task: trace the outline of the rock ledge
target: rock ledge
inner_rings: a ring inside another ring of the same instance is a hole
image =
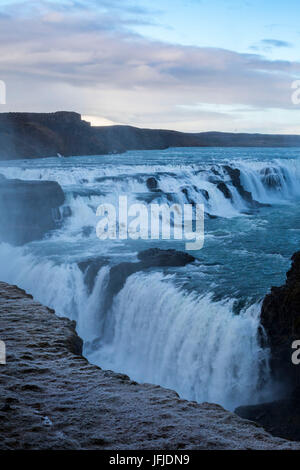
[[[255,423],[246,421],[214,404],[200,404],[181,400],[175,392],[147,384],[137,384],[124,375],[102,370],[90,364],[81,355],[81,341],[75,333],[73,322],[57,317],[53,311],[41,305],[16,286],[0,283],[0,339],[5,341],[7,349],[7,365],[0,365],[0,450],[25,449],[146,449],[300,449],[300,444],[290,442],[271,436]]]

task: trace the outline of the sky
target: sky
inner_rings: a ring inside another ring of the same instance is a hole
[[[14,111],[51,112],[59,110],[77,111],[94,125],[127,124],[142,127],[173,129],[190,132],[212,131],[286,133],[300,133],[300,105],[292,102],[292,83],[300,78],[300,2],[295,0],[66,0],[0,0],[0,80],[5,81],[7,91],[6,104],[0,104],[0,112]]]

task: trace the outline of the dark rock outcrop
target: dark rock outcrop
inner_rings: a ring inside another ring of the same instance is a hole
[[[114,296],[121,290],[129,276],[139,271],[142,271],[154,267],[181,267],[186,265],[195,261],[195,258],[191,255],[187,253],[177,251],[173,249],[164,250],[156,248],[152,248],[141,252],[138,255],[139,262],[124,262],[114,266],[110,270],[110,275],[106,297],[107,299],[105,304],[106,310],[111,304]]]
[[[97,136],[90,124],[82,120],[80,114],[71,112],[58,112],[54,113],[4,113],[0,114],[0,160],[19,159],[28,159],[40,157],[50,157],[57,156],[58,153],[64,156],[77,155],[87,155],[108,153],[108,149],[103,143],[101,138]]]
[[[18,245],[24,244],[34,240],[41,239],[49,231],[56,228],[59,223],[59,207],[64,203],[65,197],[61,188],[57,182],[49,181],[26,181],[15,179],[7,179],[2,176],[0,180],[0,240]]]
[[[189,253],[177,251],[174,249],[170,249],[164,250],[156,248],[150,248],[139,253],[138,258],[141,262],[143,268],[154,267],[175,267],[184,266],[196,260],[192,255],[189,254]]]
[[[259,422],[267,430],[276,436],[282,437],[293,440],[300,440],[300,365],[293,364],[292,359],[293,350],[292,343],[296,340],[300,340],[300,251],[292,256],[292,266],[287,275],[286,284],[280,287],[273,287],[270,292],[265,298],[262,306],[261,319],[271,351],[271,369],[274,379],[281,383],[285,392],[285,398],[274,402],[251,406],[240,407],[235,410],[238,415],[244,418]]]
[[[88,260],[83,261],[78,263],[78,266],[84,275],[84,280],[85,284],[87,287],[88,292],[91,293],[94,287],[96,278],[98,273],[100,269],[108,263],[108,259],[103,257],[100,257],[100,258]]]
[[[58,153],[64,156],[79,155],[98,155],[124,152],[128,150],[142,150],[165,149],[169,147],[208,147],[212,146],[233,147],[291,147],[300,146],[300,135],[269,135],[210,132],[196,133],[184,133],[175,131],[155,129],[142,129],[130,126],[121,125],[98,127],[91,127],[89,122],[83,121],[79,113],[62,111],[53,113],[0,113],[0,159],[5,160],[56,156]]]
[[[258,202],[259,201],[254,200],[251,193],[245,190],[241,182],[241,173],[239,169],[230,167],[230,166],[225,165],[224,168],[230,177],[232,183],[235,188],[236,188],[240,195],[243,199],[249,206],[253,208],[257,208],[262,206],[264,205]],[[221,186],[218,188],[224,191],[224,187]],[[226,193],[225,191],[224,196]],[[229,194],[226,195],[229,196]]]
[[[217,185],[217,187],[223,194],[226,199],[232,200],[232,194],[227,185],[223,182],[219,182]]]
[[[280,189],[282,186],[282,182],[280,172],[281,171],[277,168],[269,168],[269,167],[264,169],[260,172],[262,176],[262,181],[264,185],[271,189]]]
[[[296,252],[292,258],[292,266],[290,270],[287,274],[286,284],[280,287],[273,287],[270,292],[265,298],[262,307],[261,318],[261,322],[266,332],[270,345],[272,357],[271,367],[274,374],[278,379],[283,380],[293,388],[297,386],[300,376],[300,368],[292,363],[291,356],[293,351],[291,347],[294,340],[300,340],[300,252]]]
[[[159,190],[158,183],[157,179],[154,177],[148,177],[146,181],[147,189],[148,187],[149,191],[157,191]]]
[[[300,441],[300,402],[299,398],[300,394],[300,389],[296,393],[291,395],[291,397],[286,399],[276,401],[252,406],[245,406],[237,408],[234,412],[241,418],[256,422],[263,426],[266,431],[269,432],[275,436],[294,441]]]
[[[210,198],[209,193],[208,191],[204,189],[200,189],[199,192],[202,194],[206,201],[208,201]]]
[[[195,204],[194,200],[192,198],[189,193],[189,189],[187,188],[182,188],[181,191],[184,195],[188,203],[194,206]]]

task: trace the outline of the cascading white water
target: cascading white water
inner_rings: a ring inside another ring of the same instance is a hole
[[[231,180],[225,166],[228,162],[217,163],[185,164],[117,165],[77,164],[68,168],[67,158],[57,166],[46,163],[37,167],[8,166],[1,169],[1,173],[11,178],[54,180],[61,184],[66,194],[66,205],[70,210],[61,228],[50,235],[40,248],[34,244],[19,248],[0,243],[0,279],[18,285],[34,295],[37,300],[55,309],[57,313],[76,320],[78,333],[85,341],[84,354],[92,361],[103,367],[126,373],[136,380],[156,383],[176,390],[184,397],[192,400],[216,402],[230,409],[240,405],[272,399],[274,392],[268,365],[268,350],[261,347],[258,336],[259,324],[259,303],[236,315],[233,310],[234,299],[215,302],[209,294],[187,293],[172,276],[157,272],[137,273],[129,277],[123,287],[114,298],[111,306],[107,312],[103,304],[105,298],[110,268],[109,263],[98,270],[91,292],[86,286],[84,276],[77,263],[83,259],[110,253],[114,257],[113,264],[122,261],[121,243],[111,251],[111,245],[102,245],[89,252],[91,244],[95,245],[96,207],[104,201],[115,203],[119,194],[128,194],[130,202],[136,202],[143,193],[164,201],[168,192],[176,201],[204,203],[208,213],[225,218],[232,218],[246,211],[248,206]],[[241,182],[245,190],[251,192],[253,199],[263,203],[278,203],[299,195],[300,161],[279,159],[270,162],[253,160],[235,161],[230,166],[240,170]],[[159,192],[151,192],[147,185],[148,176],[155,176],[158,182]],[[231,195],[230,199],[218,187],[219,182],[226,183]],[[44,246],[49,250],[50,256],[44,255]],[[214,279],[217,283],[218,273],[216,269]],[[56,250],[62,253],[51,257]],[[66,256],[61,247],[66,245]],[[252,225],[257,225],[253,218]]]
[[[174,285],[171,276],[165,276],[161,273],[137,274],[130,276],[122,290],[117,294],[109,311],[105,312],[102,305],[110,269],[106,265],[98,272],[92,292],[88,294],[81,271],[77,265],[60,265],[35,259],[30,255],[24,253],[24,249],[0,244],[0,257],[3,262],[0,269],[0,278],[17,284],[34,294],[36,299],[55,309],[57,313],[76,320],[78,332],[85,342],[84,353],[90,361],[102,367],[126,373],[137,381],[156,383],[176,390],[181,396],[190,400],[216,402],[231,410],[242,404],[258,402],[271,399],[274,392],[271,382],[268,361],[268,350],[261,347],[258,336],[259,320],[259,305],[255,305],[238,315],[232,312],[233,301],[213,302],[209,295],[200,297],[186,293]],[[3,267],[8,259],[15,259],[8,269]],[[103,330],[106,315],[110,319]]]
[[[255,305],[239,315],[235,315],[232,310],[233,301],[213,302],[209,295],[198,298],[194,295],[185,293],[174,286],[171,277],[165,278],[161,273],[143,274],[138,273],[130,277],[122,290],[116,297],[110,312],[111,320],[110,325],[114,329],[113,341],[106,342],[104,337],[100,347],[96,350],[85,349],[90,361],[110,369],[126,372],[135,380],[143,382],[153,382],[178,391],[181,396],[190,400],[214,402],[222,404],[230,410],[239,404],[259,401],[271,398],[270,375],[268,360],[268,350],[261,347],[258,339],[259,316],[259,305]]]
[[[213,164],[203,163],[200,170],[198,165],[194,164],[182,165],[140,165],[128,166],[120,164],[116,166],[107,164],[100,167],[94,164],[83,169],[80,165],[70,169],[63,167],[58,169],[50,166],[43,168],[12,167],[8,166],[1,169],[1,173],[8,178],[55,180],[70,194],[69,200],[73,206],[85,204],[86,218],[90,209],[94,210],[98,203],[105,198],[105,193],[111,193],[106,196],[110,200],[115,194],[122,194],[133,195],[137,193],[149,193],[146,183],[147,177],[154,175],[158,180],[162,194],[173,193],[176,200],[187,203],[187,195],[182,194],[182,190],[186,189],[188,195],[195,203],[205,203],[206,211],[211,214],[222,217],[234,217],[247,208],[247,205],[238,192],[225,169],[226,160],[223,164]],[[276,159],[272,161],[238,160],[230,163],[231,167],[240,170],[241,182],[244,188],[252,194],[254,200],[264,203],[276,203],[300,195],[300,160]],[[232,199],[227,199],[217,186],[218,181],[226,183],[232,195]],[[73,191],[78,192],[78,185],[85,187],[85,193],[75,201],[72,200]],[[103,192],[102,196],[89,196],[89,191],[99,191],[99,187]],[[203,192],[208,192],[209,198],[205,197]],[[81,215],[84,216],[82,208]]]

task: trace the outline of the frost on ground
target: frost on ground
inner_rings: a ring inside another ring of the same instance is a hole
[[[22,290],[4,283],[0,283],[0,339],[6,343],[7,353],[7,364],[0,366],[0,449],[158,449],[300,449],[300,445],[273,437],[256,424],[245,420],[215,404],[200,404],[181,400],[175,392],[148,384],[137,384],[124,375],[102,370],[86,361],[81,355],[81,342],[74,330],[74,324],[68,320],[59,318],[49,309],[36,302]]]

